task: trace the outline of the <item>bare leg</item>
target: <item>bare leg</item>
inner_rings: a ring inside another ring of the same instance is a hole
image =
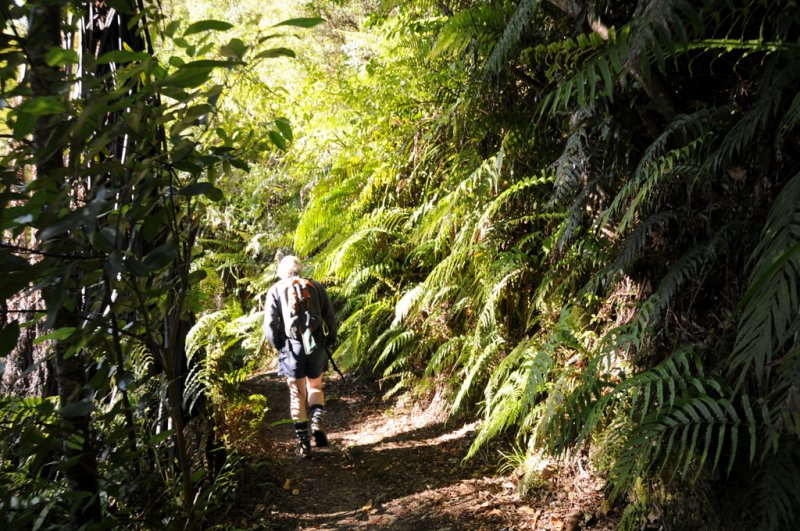
[[[293,378],[289,377],[287,380],[290,396],[290,410],[293,421],[304,421],[308,420],[307,411],[307,378]]]
[[[321,374],[318,378],[307,378],[307,387],[308,405],[310,406],[319,405],[324,406],[324,394],[322,389],[323,385],[322,379],[323,379]]]

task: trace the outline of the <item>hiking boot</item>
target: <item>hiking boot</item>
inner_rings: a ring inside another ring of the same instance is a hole
[[[328,445],[328,440],[327,436],[324,431],[323,432],[321,429],[311,430],[314,437],[316,446],[319,447],[324,447]]]
[[[310,407],[311,419],[311,432],[314,437],[316,446],[319,447],[324,447],[328,445],[328,440],[327,436],[322,428],[322,418],[324,410],[323,406],[319,405],[314,405]]]
[[[311,457],[311,448],[308,431],[308,421],[296,422],[294,425],[298,443],[296,452],[298,456],[304,459],[307,459]]]
[[[309,438],[304,440],[298,440],[298,446],[296,452],[297,456],[303,459],[307,459],[311,458],[311,446]]]

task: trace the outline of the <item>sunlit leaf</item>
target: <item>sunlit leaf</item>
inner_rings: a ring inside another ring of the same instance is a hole
[[[62,66],[72,64],[77,64],[79,59],[76,51],[70,49],[70,50],[58,47],[49,49],[45,56],[45,60],[48,66]]]
[[[19,108],[20,112],[29,114],[35,116],[47,115],[60,113],[65,111],[67,107],[63,98],[56,96],[43,96],[26,100]]]
[[[246,52],[247,48],[242,40],[237,38],[232,38],[227,44],[220,47],[220,54],[226,57],[231,57],[239,59],[243,58]]]
[[[280,149],[285,151],[287,147],[286,139],[276,131],[269,131],[268,135],[273,144]]]
[[[188,26],[188,27],[184,33],[185,36],[207,31],[226,31],[232,28],[234,24],[222,21],[209,19],[196,22]]]
[[[175,33],[180,26],[181,22],[180,20],[173,20],[165,27],[164,34],[168,37],[173,37]]]
[[[256,58],[265,58],[288,57],[297,57],[294,51],[290,49],[282,47],[266,50],[261,52],[256,55]]]
[[[317,17],[310,17],[308,18],[298,18],[290,19],[280,22],[273,27],[286,26],[308,28],[314,27],[327,21],[323,18]]]
[[[286,117],[280,117],[275,120],[275,124],[277,128],[284,137],[288,140],[293,140],[293,133],[291,123]]]
[[[64,327],[54,330],[54,331],[42,336],[38,336],[38,337],[34,339],[33,344],[39,344],[45,341],[49,340],[58,341],[62,341],[72,336],[77,329],[74,327]]]

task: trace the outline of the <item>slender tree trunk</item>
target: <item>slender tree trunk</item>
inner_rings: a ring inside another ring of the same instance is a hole
[[[68,343],[56,342],[55,347],[55,365],[56,379],[61,406],[61,417],[63,441],[64,474],[70,489],[85,496],[79,500],[73,514],[73,524],[77,527],[84,527],[101,519],[96,452],[91,429],[91,413],[89,407],[82,407],[82,390],[86,382],[86,370],[80,353],[67,356]],[[62,3],[45,3],[32,9],[28,42],[28,49],[30,64],[30,84],[33,98],[51,96],[58,93],[55,85],[63,80],[60,69],[47,66],[45,55],[50,49],[61,46]],[[61,141],[55,137],[53,116],[43,116],[38,118],[33,131],[33,148],[37,179],[44,179],[64,169],[63,146],[53,149],[53,143]],[[55,308],[65,300],[73,302],[68,309],[66,304],[60,308],[54,323],[54,328],[79,325],[77,315],[80,306],[79,276],[66,264],[61,286],[44,294],[49,307]],[[60,289],[67,291],[65,296],[59,294]]]

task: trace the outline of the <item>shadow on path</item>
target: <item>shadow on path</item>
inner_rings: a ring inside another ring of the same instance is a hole
[[[326,420],[331,446],[314,450],[312,459],[302,460],[294,456],[295,440],[291,423],[279,424],[288,417],[288,391],[284,380],[272,372],[253,376],[243,386],[245,391],[267,395],[269,410],[264,426],[247,445],[241,483],[236,490],[234,529],[295,530],[388,530],[392,531],[431,530],[615,530],[617,520],[603,500],[603,482],[586,473],[581,467],[563,463],[532,498],[520,499],[512,480],[495,475],[495,466],[477,459],[461,463],[475,435],[475,424],[444,424],[435,400],[426,411],[381,401],[381,391],[369,383],[331,378],[326,382]],[[496,461],[497,454],[486,453],[487,459]]]
[[[243,486],[250,501],[250,525],[258,524],[264,529],[496,529],[503,521],[489,511],[475,512],[495,494],[507,495],[508,488],[495,479],[484,477],[486,472],[477,462],[462,467],[461,460],[473,438],[472,426],[446,427],[440,422],[427,423],[420,411],[418,415],[390,410],[379,398],[381,392],[365,384],[352,385],[335,378],[326,383],[326,423],[331,444],[328,448],[315,449],[311,459],[301,460],[294,456],[295,441],[291,424],[275,425],[288,417],[288,393],[284,381],[274,373],[256,375],[246,383],[247,390],[267,395],[270,409],[265,427],[259,435],[258,452],[250,457]],[[463,504],[468,504],[471,515],[464,512]]]

